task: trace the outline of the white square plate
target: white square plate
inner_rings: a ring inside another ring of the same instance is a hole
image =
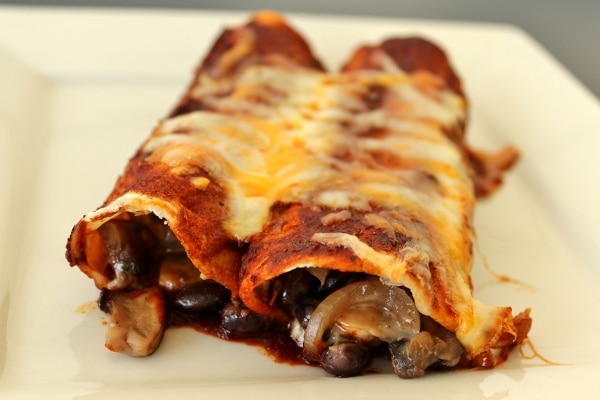
[[[541,354],[561,365],[549,365],[538,359],[526,360],[515,351],[509,361],[495,370],[436,373],[409,382],[387,372],[346,379],[333,378],[317,368],[279,365],[253,347],[221,341],[186,329],[168,331],[160,350],[150,358],[135,359],[108,352],[103,346],[103,314],[92,307],[98,291],[77,269],[69,268],[64,258],[65,242],[72,226],[85,213],[100,205],[128,159],[160,117],[168,112],[191,77],[192,70],[224,26],[245,21],[248,13],[74,9],[1,8],[0,13],[0,308],[0,398],[5,399],[96,399],[132,397],[151,399],[231,398],[242,395],[247,399],[364,397],[391,400],[409,393],[411,397],[471,399],[594,398],[600,397],[600,257],[596,248],[600,243],[600,107],[596,99],[523,32],[510,26],[423,21],[291,15],[288,20],[308,37],[318,55],[333,69],[358,45],[397,35],[418,34],[437,41],[448,51],[466,86],[472,105],[470,141],[489,150],[510,142],[521,149],[523,158],[498,194],[480,204],[476,216],[480,249],[494,269],[528,284],[499,283],[477,260],[474,270],[475,295],[484,301],[520,310],[531,306],[534,323],[530,337]]]

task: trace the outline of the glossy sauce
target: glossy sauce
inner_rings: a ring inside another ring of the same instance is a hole
[[[220,316],[216,313],[190,316],[175,311],[170,314],[169,325],[170,328],[191,328],[201,333],[207,334],[225,340],[262,348],[265,354],[272,358],[275,362],[293,365],[305,365],[310,364],[302,355],[302,351],[290,337],[286,329],[273,329],[267,330],[259,336],[247,337],[234,337],[224,330],[221,324]]]

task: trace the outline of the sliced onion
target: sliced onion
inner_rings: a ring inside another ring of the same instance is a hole
[[[377,341],[390,343],[415,336],[420,331],[420,321],[419,314],[412,299],[402,288],[384,284],[380,281],[375,279],[352,283],[336,291],[323,300],[312,313],[304,334],[304,354],[308,359],[319,360],[324,350],[339,339],[345,338],[364,343]],[[324,337],[328,331],[330,338],[326,341]]]

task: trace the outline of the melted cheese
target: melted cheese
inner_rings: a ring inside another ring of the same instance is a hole
[[[202,167],[227,193],[229,213],[224,224],[231,236],[244,241],[263,229],[274,202],[299,203],[330,208],[334,219],[355,211],[363,213],[365,225],[381,226],[390,237],[398,233],[410,238],[410,242],[395,254],[378,252],[355,236],[342,232],[316,233],[311,240],[327,246],[347,248],[381,272],[380,277],[390,283],[410,288],[420,313],[431,315],[435,302],[431,265],[445,265],[435,270],[439,280],[454,283],[446,289],[460,318],[447,322],[467,348],[479,350],[485,346],[486,334],[474,331],[476,324],[492,325],[498,314],[484,310],[471,297],[469,272],[472,263],[470,248],[472,231],[470,221],[474,200],[471,181],[460,150],[443,132],[464,122],[466,104],[462,97],[440,86],[438,80],[396,71],[336,75],[294,68],[278,68],[257,65],[246,68],[234,79],[216,80],[202,75],[194,92],[209,109],[176,117],[161,124],[143,148],[153,161],[167,163],[175,173],[185,165]],[[368,88],[377,88],[380,104],[368,107]]]
[[[402,207],[411,211],[415,217],[432,221],[431,216],[443,226],[460,230],[461,221],[455,219],[464,214],[459,196],[469,192],[470,181],[458,149],[449,144],[441,129],[460,123],[464,118],[465,106],[464,99],[450,91],[424,91],[422,81],[415,83],[405,74],[366,73],[358,75],[334,75],[305,70],[254,66],[244,70],[236,79],[224,82],[203,76],[194,93],[215,111],[199,111],[164,121],[143,148],[148,154],[160,150],[152,159],[168,164],[175,173],[181,173],[177,168],[200,166],[227,190],[230,211],[226,225],[233,237],[243,240],[262,229],[268,217],[270,208],[276,201],[309,203],[337,209],[369,210],[374,207],[395,208]],[[373,110],[365,109],[360,96],[368,86],[385,87],[385,103]],[[376,151],[389,152],[417,168],[389,168],[377,165]],[[441,187],[436,190],[427,189],[419,176],[425,173],[434,177]],[[389,133],[382,137],[371,137],[362,134],[372,129],[385,129]]]

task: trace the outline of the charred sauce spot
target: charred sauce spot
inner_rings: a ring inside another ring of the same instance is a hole
[[[278,104],[284,101],[287,97],[287,93],[282,90],[267,84],[265,84],[258,87],[256,87],[250,92],[245,95],[245,100],[246,100],[253,104],[268,106],[273,106]]]
[[[212,110],[212,107],[205,102],[201,100],[192,98],[193,97],[183,98],[182,100],[169,115],[170,118],[186,114],[197,111]]]
[[[380,150],[374,150],[370,152],[370,154],[375,162],[380,165],[388,169],[408,169],[413,167],[416,162],[412,160],[402,157],[396,153],[390,151]]]
[[[385,96],[387,90],[385,86],[381,85],[368,85],[366,90],[361,99],[367,110],[375,110],[381,108],[384,100]]]
[[[357,133],[356,136],[360,138],[367,138],[380,139],[385,137],[389,135],[389,130],[385,128],[381,127],[369,127],[368,129],[362,130]]]

